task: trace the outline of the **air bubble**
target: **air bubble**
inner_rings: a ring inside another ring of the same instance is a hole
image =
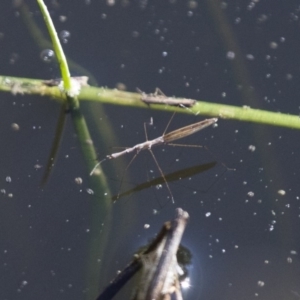
[[[76,178],[75,179],[75,183],[79,185],[82,184],[83,181],[82,178],[78,177]]]
[[[90,188],[86,189],[87,193],[91,195],[95,194],[93,193],[95,192],[91,189]]]
[[[43,50],[40,54],[40,58],[41,58],[43,62],[48,63],[52,62],[54,59],[54,55],[55,57],[54,51],[50,49],[47,49]]]
[[[69,39],[71,35],[69,31],[65,30],[61,31],[59,35],[63,43],[68,43],[68,39]]]
[[[11,129],[14,131],[18,131],[20,128],[18,124],[16,123],[12,123],[11,125]]]

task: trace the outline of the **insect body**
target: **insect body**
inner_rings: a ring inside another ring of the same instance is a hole
[[[152,140],[146,141],[142,143],[136,145],[130,148],[125,149],[125,150],[108,155],[107,156],[108,159],[114,159],[119,157],[128,153],[130,153],[135,151],[140,152],[141,150],[150,149],[155,145],[168,144],[176,140],[186,137],[195,133],[217,122],[218,118],[210,118],[212,119],[207,119],[178,129],[170,132]]]
[[[150,104],[162,104],[172,106],[176,106],[184,108],[191,107],[195,105],[196,101],[191,99],[181,98],[168,97],[158,88],[156,88],[155,93],[147,94],[141,90],[137,89],[138,91],[141,95],[141,101],[149,105]]]

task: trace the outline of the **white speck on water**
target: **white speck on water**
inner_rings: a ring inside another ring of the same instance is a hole
[[[94,191],[92,189],[88,188],[87,187],[86,191],[88,194],[93,195],[94,193]]]
[[[254,195],[254,192],[250,191],[246,194],[250,197],[254,197],[255,193]]]
[[[137,31],[133,31],[132,34],[133,39],[134,38],[138,38],[140,35],[141,34]]]
[[[59,33],[60,39],[61,39],[63,43],[68,43],[68,39],[69,39],[71,35],[69,31],[65,30],[63,30]]]
[[[21,287],[26,287],[24,286],[28,285],[28,281],[24,280],[21,282]]]
[[[287,73],[285,77],[287,81],[288,80],[292,80],[293,79],[293,75],[289,73]]]
[[[60,16],[59,17],[59,21],[63,23],[64,22],[66,22],[67,18],[66,16],[62,15]]]
[[[226,56],[229,60],[233,60],[235,57],[235,53],[232,51],[228,51],[226,55]]]
[[[258,281],[257,284],[259,287],[262,287],[266,284],[262,281]]]
[[[255,59],[254,55],[250,54],[247,54],[246,57],[247,59],[252,61],[253,60]]]
[[[287,193],[286,192],[285,190],[278,190],[278,192],[277,193],[282,196],[283,196]]]
[[[274,42],[271,42],[269,45],[271,49],[277,49],[278,47],[278,43]]]
[[[76,178],[75,179],[75,183],[79,185],[81,185],[83,181],[82,178],[78,177]]]
[[[19,125],[16,123],[12,123],[11,126],[12,130],[17,131],[20,129]]]
[[[206,217],[210,217],[211,216],[211,212],[207,212],[205,215]]]
[[[241,22],[241,18],[239,17],[238,16],[235,20],[235,24],[239,24]]]
[[[161,184],[157,184],[159,185],[156,185],[156,188],[157,190],[162,189],[162,185]]]

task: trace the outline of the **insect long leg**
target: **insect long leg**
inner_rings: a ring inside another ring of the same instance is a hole
[[[174,117],[176,112],[174,112],[169,121],[162,135],[163,136],[164,136],[169,127],[169,126],[171,123]]]
[[[154,95],[156,96],[160,96],[167,97],[162,91],[161,89],[157,87],[155,90]]]
[[[119,199],[121,191],[121,189],[123,182],[124,177],[126,172],[130,166],[133,162],[136,157],[139,153],[139,151],[137,151],[130,161],[127,166],[123,172],[121,179],[121,181],[119,186],[118,193],[116,199],[117,200]]]
[[[170,143],[165,144],[169,146],[180,147],[185,147],[200,148],[204,148],[208,149],[207,148],[206,146],[197,145],[183,144]]]
[[[168,190],[171,196],[172,202],[172,203],[176,203],[174,201],[174,198],[168,183],[163,173],[162,169],[161,169],[155,156],[151,149],[150,148],[148,149],[152,156],[155,162],[160,173],[166,184]]]
[[[146,141],[148,141],[148,137],[147,132],[146,123],[144,123],[144,129]]]
[[[165,145],[177,147],[182,147],[199,148],[203,148],[207,150],[217,161],[219,161],[216,157],[216,155],[211,151],[210,150],[207,146],[196,145],[182,144],[168,143]],[[236,171],[236,169],[234,168],[230,168],[225,164],[222,162],[221,161],[221,166],[222,164],[224,168],[225,167],[226,170],[231,171]]]

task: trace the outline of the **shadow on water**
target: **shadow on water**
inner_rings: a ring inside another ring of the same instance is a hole
[[[195,166],[183,169],[180,170],[172,173],[167,174],[163,177],[161,176],[154,179],[150,181],[147,181],[134,187],[134,188],[128,190],[122,193],[117,194],[112,197],[112,201],[116,201],[123,197],[132,195],[132,194],[157,185],[163,184],[166,182],[172,182],[187,178],[209,170],[216,166],[217,162],[213,161],[213,162],[208,163]]]

